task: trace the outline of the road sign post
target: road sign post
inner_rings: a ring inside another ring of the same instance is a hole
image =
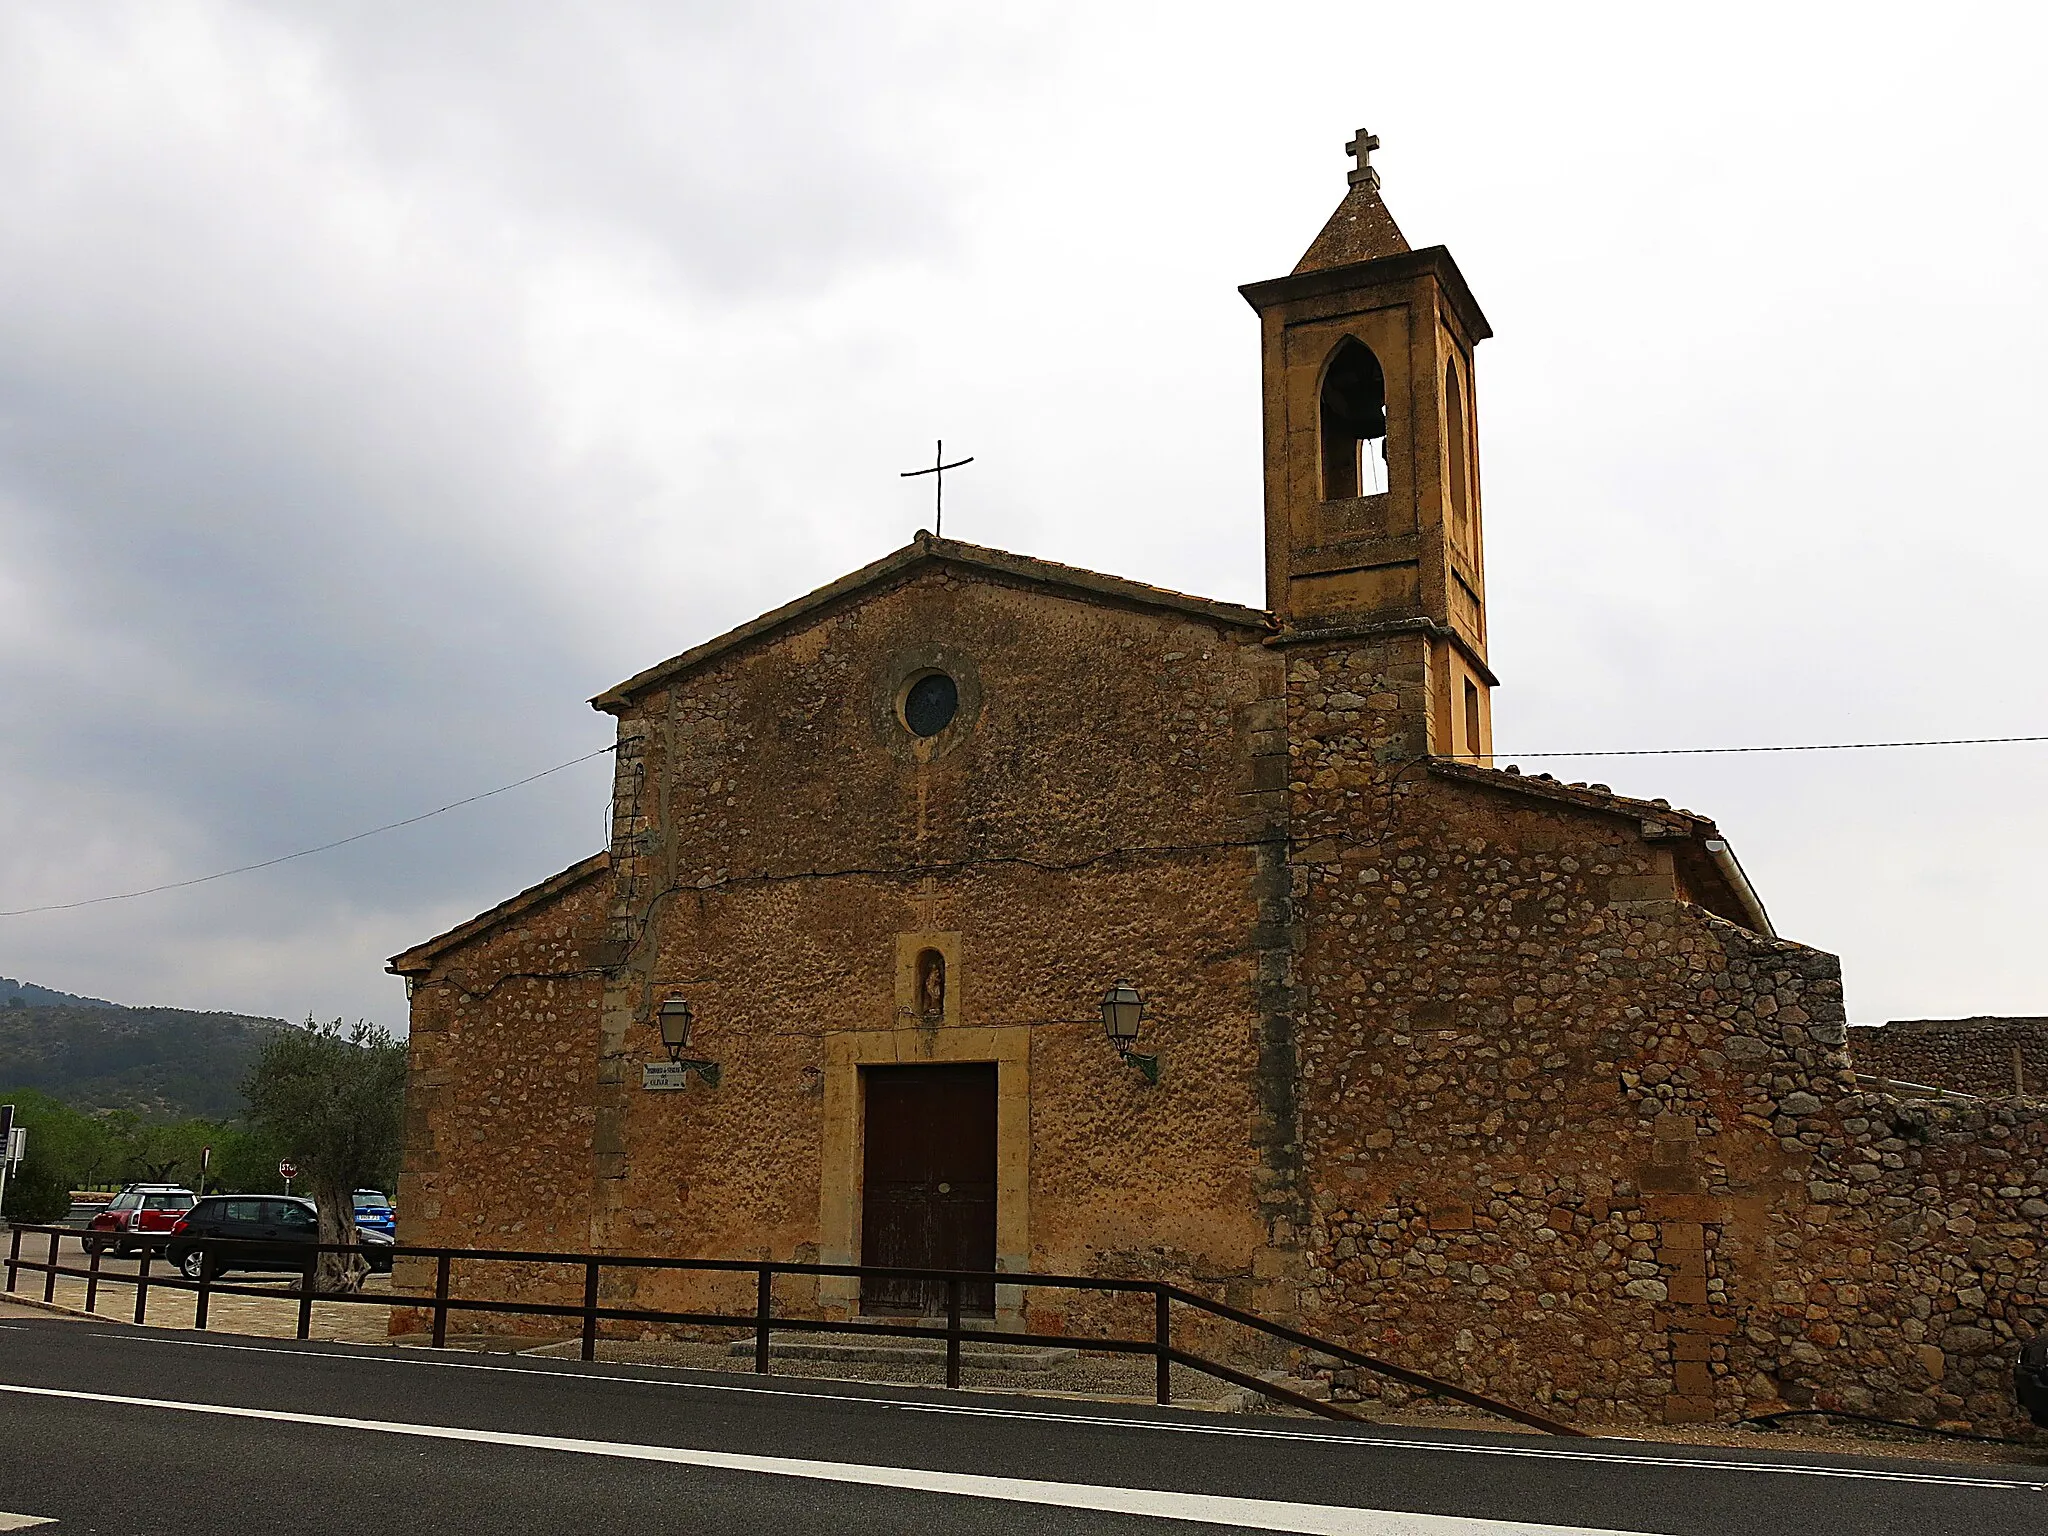
[[[14,1129],[15,1105],[0,1105],[0,1210],[4,1210],[5,1194],[9,1171],[14,1160]]]
[[[289,1196],[291,1181],[297,1177],[299,1171],[296,1164],[290,1160],[280,1160],[278,1167],[278,1173],[285,1185],[285,1193]]]

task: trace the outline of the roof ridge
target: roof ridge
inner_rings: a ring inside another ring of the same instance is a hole
[[[1647,800],[1615,793],[1609,786],[1559,780],[1548,774],[1524,774],[1514,767],[1502,769],[1451,758],[1431,758],[1430,771],[1547,798],[1564,799],[1576,804],[1587,804],[1646,819],[1667,819],[1691,824],[1694,828],[1718,831],[1717,823],[1711,818],[1683,808],[1675,808],[1662,799]]]
[[[385,969],[397,975],[424,971],[434,957],[556,893],[609,867],[609,850],[601,850],[540,881],[437,936],[428,939],[390,958]]]
[[[945,562],[1008,577],[1091,594],[1110,601],[1177,611],[1248,629],[1267,630],[1275,623],[1268,612],[1038,558],[948,539],[920,529],[912,542],[869,564],[646,669],[589,700],[593,708],[616,714],[638,693],[750,641],[763,638],[822,611],[860,591],[904,575],[926,562]]]

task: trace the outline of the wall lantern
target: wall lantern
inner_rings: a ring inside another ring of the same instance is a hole
[[[1149,1083],[1158,1082],[1158,1057],[1134,1051],[1146,1007],[1143,998],[1130,983],[1119,981],[1104,994],[1101,1004],[1101,1015],[1105,1034],[1124,1062],[1139,1069]]]
[[[693,1069],[707,1086],[716,1087],[720,1080],[720,1068],[716,1062],[687,1057],[693,1021],[693,1012],[686,998],[676,995],[664,1001],[657,1013],[662,1042],[672,1065],[680,1068],[685,1081]]]

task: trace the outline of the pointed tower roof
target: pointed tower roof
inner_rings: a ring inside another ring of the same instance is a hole
[[[1296,275],[1409,252],[1411,248],[1379,194],[1380,173],[1368,163],[1371,152],[1379,147],[1379,139],[1362,128],[1345,147],[1359,162],[1349,173],[1350,190],[1294,269]]]

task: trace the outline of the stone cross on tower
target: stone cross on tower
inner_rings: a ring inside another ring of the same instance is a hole
[[[1345,146],[1346,153],[1355,157],[1358,165],[1348,172],[1348,183],[1354,187],[1362,183],[1377,189],[1380,184],[1379,172],[1369,164],[1371,153],[1380,147],[1380,139],[1362,127]]]

